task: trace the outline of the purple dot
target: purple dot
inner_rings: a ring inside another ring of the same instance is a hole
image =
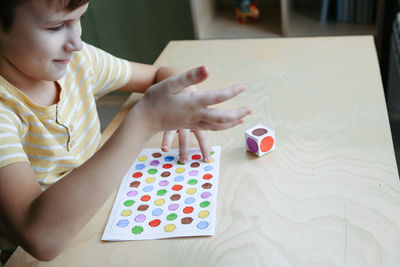
[[[158,166],[160,162],[158,160],[154,160],[150,162],[150,165],[153,166]]]
[[[202,199],[207,198],[211,196],[211,193],[209,192],[203,192],[201,195],[201,197],[204,198]]]
[[[166,186],[170,183],[166,180],[161,180],[163,181],[160,181],[159,185],[162,186]]]
[[[142,214],[140,214],[136,216],[134,220],[137,222],[142,222],[146,220],[146,216]]]
[[[133,197],[137,195],[139,193],[135,190],[132,190],[128,192],[127,195],[131,197]]]
[[[197,170],[193,170],[189,172],[189,174],[190,176],[194,176],[198,175],[198,171]]]
[[[257,153],[258,151],[258,147],[257,142],[256,142],[252,139],[251,138],[247,138],[247,144],[249,151],[253,153]]]
[[[179,204],[172,204],[168,206],[168,209],[172,211],[173,211],[179,208]]]

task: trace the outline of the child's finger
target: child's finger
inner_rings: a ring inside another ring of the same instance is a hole
[[[204,161],[207,162],[211,160],[210,151],[211,153],[211,146],[210,146],[207,134],[207,132],[203,130],[194,130],[193,132],[199,144],[203,157]]]
[[[208,108],[203,110],[202,115],[201,115],[199,120],[214,123],[220,123],[220,124],[232,122],[237,121],[241,119],[250,114],[251,114],[251,110],[250,109],[246,107],[242,107],[242,108],[231,110],[224,111],[224,110]]]
[[[240,124],[243,123],[243,119],[241,119],[236,121],[225,123],[220,123],[206,122],[204,121],[199,123],[198,128],[199,126],[199,129],[216,131],[228,129]]]
[[[196,96],[195,100],[197,104],[204,106],[212,105],[220,103],[228,100],[236,96],[241,93],[245,90],[245,86],[243,85],[234,85],[234,86],[226,88],[211,91],[203,92],[198,92],[194,95]]]
[[[167,152],[168,152],[170,148],[176,133],[176,130],[174,130],[170,131],[164,132],[161,146],[162,151]]]
[[[167,89],[171,93],[175,94],[180,92],[181,91],[185,88],[199,83],[205,80],[208,76],[208,70],[205,66],[201,66],[201,67],[196,68],[176,76],[173,76],[161,82]]]
[[[190,130],[186,129],[180,129],[179,132],[178,136],[179,144],[179,157],[180,162],[184,163],[188,162],[188,151],[190,139]]]

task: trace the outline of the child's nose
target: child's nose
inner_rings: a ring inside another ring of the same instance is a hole
[[[78,51],[82,49],[83,47],[82,41],[81,38],[81,34],[82,32],[80,23],[74,27],[73,28],[69,33],[68,39],[66,45],[66,50],[69,52]]]

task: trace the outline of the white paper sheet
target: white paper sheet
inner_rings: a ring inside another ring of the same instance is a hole
[[[178,149],[165,153],[158,149],[144,149],[140,154],[123,178],[103,235],[102,240],[112,241],[157,239],[177,237],[213,235],[215,231],[216,210],[221,147],[213,147],[212,161],[207,163],[202,160],[202,155],[199,148],[189,148],[189,162],[183,165],[179,163]]]

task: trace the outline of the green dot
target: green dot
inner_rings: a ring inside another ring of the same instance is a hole
[[[178,160],[177,164],[180,165],[185,165],[185,163],[183,163]]]
[[[127,207],[133,206],[132,205],[136,202],[133,200],[128,200],[124,202],[124,205]]]
[[[211,156],[212,155],[216,153],[213,151],[210,152]]]
[[[137,234],[141,234],[143,231],[143,227],[139,226],[136,226],[132,228],[132,233]]]
[[[177,214],[173,213],[171,214],[170,214],[165,218],[170,221],[177,219],[175,218],[177,218]]]
[[[157,194],[158,196],[162,196],[166,194],[167,192],[167,190],[163,189],[159,190],[158,190]]]
[[[193,185],[197,184],[198,181],[196,179],[192,179],[188,181],[188,184]]]
[[[204,208],[209,206],[210,204],[210,202],[208,201],[204,201],[200,203],[200,207]]]
[[[153,174],[157,173],[157,169],[151,168],[153,169],[149,169],[148,172],[149,174]]]

